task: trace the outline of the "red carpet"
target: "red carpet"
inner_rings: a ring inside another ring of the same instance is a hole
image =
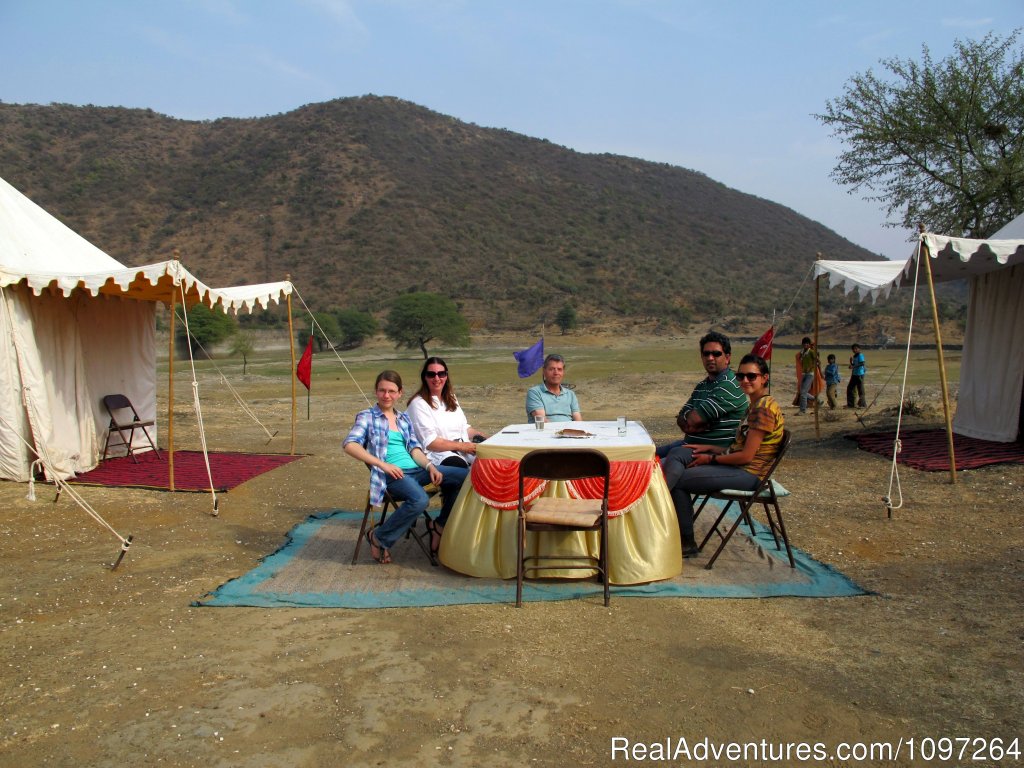
[[[901,432],[902,449],[897,456],[898,462],[913,468],[926,471],[949,471],[949,464],[946,432],[942,429]],[[1024,463],[1024,442],[998,443],[954,434],[954,451],[957,470],[972,469],[992,464],[1005,463]],[[892,459],[894,432],[868,434],[848,435],[850,439],[856,441],[861,449],[884,456],[888,459]]]
[[[75,484],[121,487],[136,487],[169,491],[169,465],[166,451],[162,451],[160,460],[154,452],[137,454],[138,464],[128,457],[114,457],[102,462],[94,469],[68,481]],[[301,458],[297,455],[210,452],[208,456],[214,489],[219,492],[227,491],[254,477]],[[210,481],[201,451],[174,451],[175,491],[210,491]]]

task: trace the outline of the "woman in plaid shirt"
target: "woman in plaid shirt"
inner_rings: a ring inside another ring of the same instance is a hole
[[[397,411],[394,406],[403,394],[401,377],[396,371],[386,370],[378,375],[375,383],[376,405],[357,414],[354,425],[345,439],[343,447],[347,454],[369,466],[371,470],[370,501],[376,505],[382,503],[385,491],[394,499],[403,502],[383,523],[366,533],[372,557],[380,563],[391,563],[390,548],[404,535],[426,508],[429,498],[423,487],[431,482],[441,489],[443,503],[440,517],[446,520],[468,471],[465,467],[436,467],[429,461],[415,435],[411,422],[405,413]]]

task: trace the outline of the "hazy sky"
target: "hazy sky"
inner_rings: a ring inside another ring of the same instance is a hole
[[[0,100],[9,103],[64,103],[147,108],[184,119],[264,116],[335,98],[368,94],[395,96],[481,126],[504,128],[585,152],[622,154],[694,169],[739,190],[778,202],[821,222],[856,243],[894,259],[908,256],[907,230],[885,228],[882,205],[851,196],[828,177],[842,148],[812,115],[841,93],[846,80],[890,57],[918,58],[925,43],[936,60],[950,53],[954,39],[980,38],[992,30],[1002,35],[1024,24],[1023,0],[853,0],[849,2],[686,0],[145,0],[0,0]]]

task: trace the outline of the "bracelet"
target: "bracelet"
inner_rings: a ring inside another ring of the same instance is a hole
[[[712,464],[718,464],[717,455],[712,453],[711,455],[710,453],[710,458],[709,463]]]

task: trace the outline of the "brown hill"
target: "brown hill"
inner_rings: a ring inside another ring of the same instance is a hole
[[[569,301],[584,320],[661,318],[669,324],[720,317],[741,307],[762,319],[789,302],[818,250],[844,260],[878,258],[823,226],[778,204],[733,190],[696,171],[618,156],[584,154],[508,131],[477,127],[397,99],[370,96],[335,100],[268,117],[197,122],[174,119],[149,110],[0,104],[0,172],[8,181],[118,259],[132,266],[168,258],[177,250],[187,267],[212,285],[277,280],[289,273],[313,309],[350,306],[379,313],[396,293],[417,289],[439,292],[457,300],[476,327],[513,328],[552,322],[557,309]],[[842,297],[829,294],[826,300],[834,309],[846,303]]]

